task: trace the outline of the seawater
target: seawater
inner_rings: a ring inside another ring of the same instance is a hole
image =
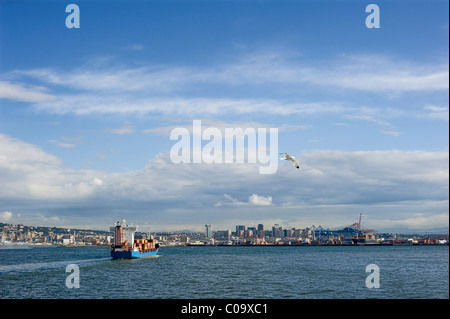
[[[430,299],[449,299],[449,246],[323,246],[243,247],[237,246],[161,247],[158,257],[132,260],[111,260],[108,247],[74,247],[70,248],[35,246],[2,246],[0,250],[0,298],[65,299],[75,298],[80,299],[118,298],[131,299],[198,299],[202,298],[239,299],[364,299],[368,298],[393,299],[425,298]],[[369,289],[366,285],[367,272],[366,268],[370,263],[379,266],[380,288]],[[68,264],[75,264],[79,267],[80,288],[70,288],[66,287],[66,279],[71,273],[65,272]]]

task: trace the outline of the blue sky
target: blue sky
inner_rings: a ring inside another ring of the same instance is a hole
[[[124,217],[148,230],[200,229],[208,222],[216,229],[233,229],[235,224],[295,227],[307,227],[314,224],[332,228],[352,224],[363,211],[368,226],[381,231],[448,231],[448,140],[449,128],[448,1],[374,1],[380,8],[380,29],[368,29],[365,24],[367,1],[236,1],[27,1],[1,2],[0,10],[0,221],[78,227],[107,228],[113,220]],[[259,175],[256,164],[173,164],[168,153],[175,142],[168,139],[174,127],[192,127],[192,120],[201,120],[205,127],[275,127],[279,129],[279,150],[296,156],[302,165],[300,171],[281,161],[276,175]],[[76,3],[80,9],[80,29],[66,29],[66,5]]]

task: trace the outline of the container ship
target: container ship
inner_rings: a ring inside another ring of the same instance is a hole
[[[114,227],[109,228],[114,232],[114,242],[111,247],[111,257],[114,259],[124,259],[141,258],[154,256],[158,254],[159,244],[153,239],[134,239],[134,234],[137,230],[137,226],[127,226],[125,219],[121,222],[117,222]]]
[[[352,240],[353,244],[362,245],[370,245],[377,244],[377,240],[375,238],[373,229],[366,229],[361,226],[361,220],[363,215],[361,212],[359,220],[359,223],[355,224],[349,227],[355,227],[357,231],[355,235],[353,236]]]
[[[376,244],[378,243],[373,234],[366,234],[362,235],[357,235],[353,236],[352,241],[354,244],[361,245],[367,245]]]

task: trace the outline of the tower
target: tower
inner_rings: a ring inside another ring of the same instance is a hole
[[[205,225],[205,229],[206,237],[207,239],[212,238],[212,235],[211,224],[207,224]]]

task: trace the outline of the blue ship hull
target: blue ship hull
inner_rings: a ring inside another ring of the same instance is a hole
[[[144,252],[134,251],[117,251],[111,250],[111,257],[114,259],[127,259],[142,258],[149,257],[157,255],[158,251],[158,249],[156,249],[156,250]]]

